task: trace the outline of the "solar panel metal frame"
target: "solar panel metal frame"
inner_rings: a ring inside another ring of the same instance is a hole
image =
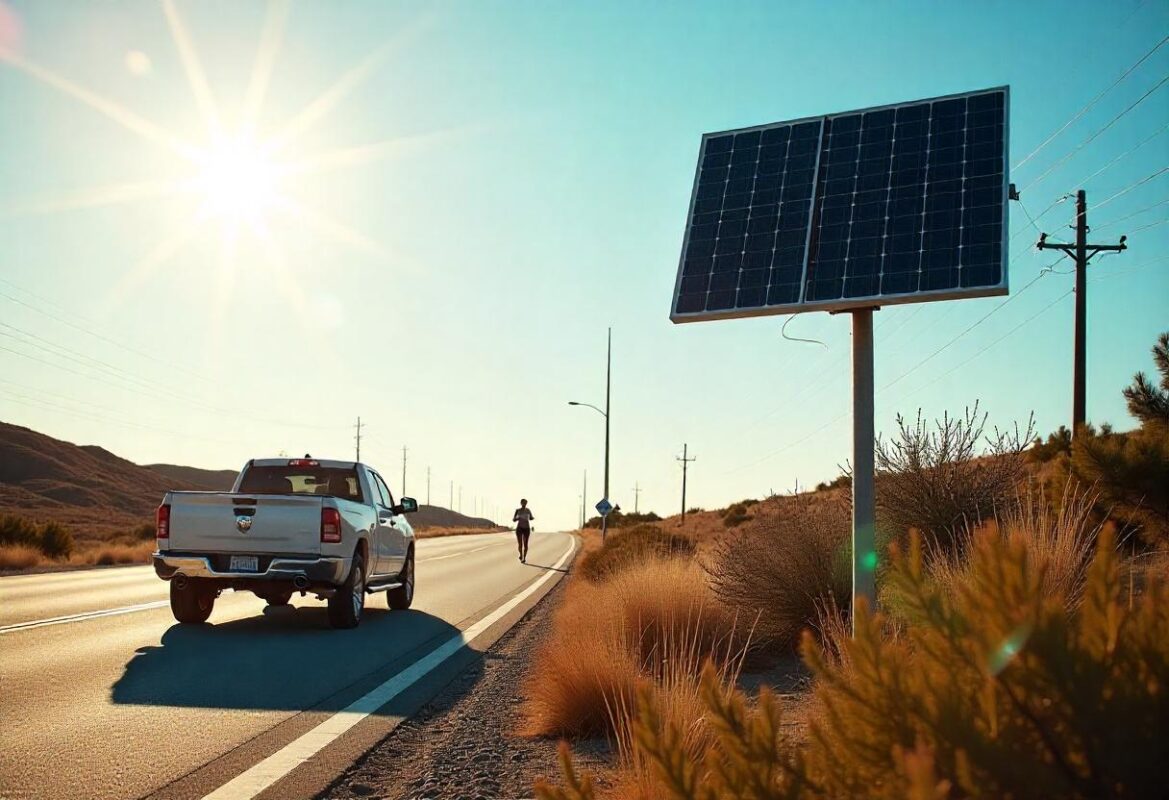
[[[671,300],[670,318],[673,323],[683,323],[819,311],[838,312],[852,309],[935,301],[1007,295],[1009,291],[1008,236],[1010,178],[1009,174],[1010,102],[1009,86],[1004,85],[945,95],[775,122],[703,134],[699,151],[674,290]],[[805,300],[810,254],[808,243],[811,238],[820,178],[820,162],[823,152],[824,120],[988,94],[1001,91],[1004,97],[1003,120],[1003,137],[1002,266],[1000,284],[965,288],[928,290],[897,294],[882,294],[843,299]],[[820,139],[812,188],[812,205],[809,211],[804,258],[800,281],[800,302],[793,303],[681,313],[676,311],[682,282],[685,257],[689,248],[694,213],[706,144],[709,139],[747,132],[759,131],[817,121],[821,122]]]

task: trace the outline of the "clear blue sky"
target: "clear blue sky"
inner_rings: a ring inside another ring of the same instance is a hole
[[[848,318],[813,313],[792,319],[788,335],[822,341],[826,347],[781,339],[779,318],[673,326],[667,316],[701,133],[1004,84],[1012,90],[1011,163],[1015,166],[1169,33],[1169,6],[1159,2],[941,3],[292,3],[285,18],[260,2],[178,2],[171,12],[160,3],[0,2],[0,382],[0,418],[133,459],[222,468],[279,451],[348,457],[358,414],[368,426],[362,454],[400,484],[401,446],[409,446],[408,492],[424,499],[428,465],[434,502],[446,504],[451,480],[471,512],[476,496],[507,513],[526,495],[545,529],[574,524],[586,467],[591,502],[600,498],[603,420],[567,400],[603,403],[605,327],[614,326],[612,497],[632,509],[637,481],[643,510],[677,511],[682,443],[699,459],[691,469],[690,501],[708,507],[831,478],[850,453]],[[1169,225],[1169,173],[1131,187],[1169,164],[1169,85],[1164,85],[1084,147],[1076,148],[1169,74],[1169,44],[1156,52],[1011,176],[1034,217],[1065,193],[1087,188],[1096,239],[1128,233],[1131,250],[1093,265],[1089,285],[1089,417],[1130,427],[1120,392],[1137,369],[1150,370],[1149,346],[1169,324]],[[1002,298],[894,307],[876,314],[877,427],[888,430],[897,414],[958,412],[978,399],[1000,427],[1034,414],[1042,432],[1070,421],[1072,300],[1066,260],[937,356],[919,363],[1002,303]],[[212,109],[229,139],[256,107],[257,139],[284,131],[283,148],[263,166],[214,146],[211,168],[175,154],[172,138],[207,149]],[[1028,250],[1036,235],[1018,203],[1011,204],[1011,294],[1028,285],[1055,256]],[[265,92],[250,90],[267,18],[273,57]],[[1069,235],[1072,205],[1064,201],[1038,221],[1054,238]],[[189,81],[178,43],[185,43],[206,79]],[[259,170],[265,190],[243,179]]]

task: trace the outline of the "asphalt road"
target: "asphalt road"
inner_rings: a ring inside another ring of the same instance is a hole
[[[440,687],[459,664],[492,642],[555,582],[544,580],[530,597],[517,598],[551,571],[575,546],[571,534],[533,534],[528,565],[517,561],[512,533],[419,540],[415,606],[408,612],[389,612],[384,594],[369,595],[361,627],[351,631],[329,630],[323,601],[296,597],[291,608],[265,610],[264,603],[249,593],[223,593],[207,626],[177,626],[166,603],[167,589],[148,566],[0,578],[0,798],[124,797],[201,797],[216,790],[230,797],[289,797],[310,796]],[[426,677],[385,705],[371,692],[407,670]],[[292,762],[281,781],[247,785],[247,779],[269,763]],[[478,637],[440,668],[429,667],[459,632]],[[345,722],[335,740],[319,740],[321,725]],[[363,701],[378,707],[363,717],[352,712]]]

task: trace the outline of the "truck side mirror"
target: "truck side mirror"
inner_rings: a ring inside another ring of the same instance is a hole
[[[397,514],[412,513],[418,511],[418,503],[416,499],[408,497],[402,497],[398,506],[392,510]]]

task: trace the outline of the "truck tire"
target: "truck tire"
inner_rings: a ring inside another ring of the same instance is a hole
[[[180,623],[187,624],[200,624],[206,622],[212,612],[217,593],[213,588],[204,587],[199,579],[190,579],[181,590],[178,584],[172,579],[170,583],[170,604],[174,618]]]
[[[365,577],[364,562],[361,552],[357,551],[354,556],[349,576],[346,580],[328,600],[328,616],[331,627],[338,629],[347,629],[356,628],[360,622],[365,601]]]
[[[277,607],[281,607],[289,605],[293,593],[289,591],[269,595],[264,598],[268,606]]]
[[[415,583],[415,562],[413,546],[408,553],[407,558],[400,575],[401,586],[387,591],[387,600],[389,608],[393,610],[405,610],[410,608],[413,599]]]

